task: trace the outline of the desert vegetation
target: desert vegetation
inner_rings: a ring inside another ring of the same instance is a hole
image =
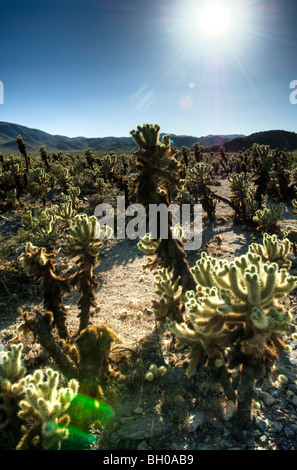
[[[279,364],[291,356],[290,344],[295,340],[295,314],[297,279],[297,152],[271,148],[267,145],[256,144],[238,152],[229,152],[222,147],[216,152],[206,151],[198,142],[191,147],[174,148],[169,135],[161,135],[159,125],[143,124],[130,132],[138,148],[135,152],[94,152],[89,148],[79,153],[49,153],[44,145],[38,153],[29,153],[21,136],[16,139],[16,153],[0,155],[0,280],[1,290],[0,421],[3,449],[104,449],[135,448],[142,439],[159,448],[170,449],[170,443],[180,436],[187,440],[190,418],[199,407],[215,419],[225,419],[232,437],[240,441],[243,431],[254,423],[259,407],[254,398],[254,389],[285,379]],[[125,196],[125,210],[130,205],[169,205],[202,204],[202,245],[198,250],[187,251],[182,237],[175,237],[172,217],[168,216],[168,238],[150,236],[148,219],[145,235],[138,240],[109,238],[109,227],[99,227],[94,208],[101,203],[113,207],[116,221],[118,196]],[[139,303],[125,302],[126,295],[132,293]],[[157,432],[143,431],[144,423]]]

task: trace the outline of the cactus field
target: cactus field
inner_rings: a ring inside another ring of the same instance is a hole
[[[161,136],[158,124],[143,124],[130,132],[138,149],[134,152],[94,152],[90,147],[83,152],[50,153],[43,145],[38,153],[29,153],[21,135],[16,140],[15,154],[0,154],[0,450],[107,450],[296,449],[297,423],[297,395],[295,346],[297,335],[297,153],[257,144],[235,153],[205,149],[198,143],[191,147],[175,148],[169,135]],[[202,210],[201,247],[187,251],[184,238],[173,236],[175,228],[171,215],[166,223],[169,237],[164,237],[158,225],[156,238],[151,236],[148,218],[135,224],[135,233],[143,221],[143,237],[111,236],[111,227],[98,227],[97,207],[104,204],[113,209],[115,234],[126,211],[125,228],[131,230],[133,218],[127,207],[138,204],[146,210],[152,205],[200,206]],[[259,426],[264,420],[269,428],[265,435]],[[274,423],[282,423],[282,429],[277,432],[272,430]],[[295,438],[284,431],[289,427],[295,431]],[[121,196],[126,205],[120,208],[117,202]],[[287,405],[277,399],[285,395]],[[268,405],[267,395],[275,401]]]

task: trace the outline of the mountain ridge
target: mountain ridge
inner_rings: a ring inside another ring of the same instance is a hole
[[[6,153],[17,152],[16,137],[20,134],[29,152],[38,152],[41,146],[44,145],[48,151],[54,152],[63,151],[73,152],[76,151],[80,152],[90,147],[94,151],[133,151],[137,148],[132,137],[92,137],[90,138],[81,136],[75,137],[69,137],[57,134],[54,135],[43,131],[18,124],[6,122],[0,122],[0,151]],[[218,151],[222,145],[229,152],[236,152],[250,147],[255,143],[270,145],[273,148],[286,149],[290,151],[297,149],[297,133],[281,130],[272,130],[254,133],[247,136],[240,134],[211,134],[199,137],[188,135],[182,135],[170,134],[172,141],[172,145],[178,149],[184,146],[191,147],[198,141],[207,151]]]

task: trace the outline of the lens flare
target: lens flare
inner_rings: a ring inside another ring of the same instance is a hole
[[[110,406],[103,402],[82,394],[78,394],[73,400],[67,412],[70,418],[70,425],[67,427],[68,435],[67,439],[63,441],[62,445],[64,450],[71,449],[78,449],[76,450],[86,449],[96,442],[96,437],[90,433],[90,428],[92,425],[95,429],[107,425],[114,417],[114,411]],[[51,424],[55,426],[54,423]],[[58,427],[62,425],[57,425]]]
[[[180,100],[180,105],[183,109],[187,109],[192,107],[193,103],[193,101],[191,97],[189,96],[183,96]]]

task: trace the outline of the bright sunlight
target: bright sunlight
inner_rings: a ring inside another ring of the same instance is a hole
[[[226,34],[231,24],[232,17],[231,16],[231,12],[228,6],[223,5],[218,2],[207,2],[206,6],[202,8],[198,18],[199,28],[203,32],[208,35],[213,36],[221,36]]]

